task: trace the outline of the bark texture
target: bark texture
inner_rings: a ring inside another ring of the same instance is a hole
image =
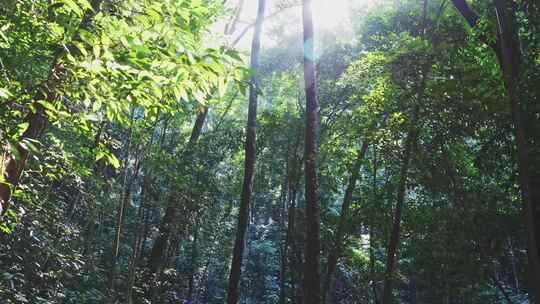
[[[260,40],[265,12],[266,0],[259,0],[254,34],[252,42],[251,51],[250,67],[254,72],[251,78],[251,84],[249,92],[248,120],[246,131],[244,175],[238,219],[229,280],[227,295],[227,304],[237,304],[239,295],[238,288],[241,275],[242,260],[245,246],[245,240],[248,222],[255,164],[256,152],[256,138],[257,96],[257,77],[256,72],[259,66]]]
[[[305,158],[305,239],[304,252],[305,258],[303,284],[304,303],[317,304],[321,303],[320,268],[319,262],[320,258],[320,208],[318,204],[317,193],[317,159],[318,149],[317,145],[318,125],[318,116],[316,92],[314,56],[314,36],[311,0],[304,0],[303,11],[303,30],[304,52],[304,75],[306,102]]]
[[[530,289],[533,297],[537,297],[540,290],[540,251],[538,246],[540,238],[539,222],[535,205],[532,199],[532,189],[530,173],[530,152],[527,133],[525,127],[523,112],[518,89],[520,78],[520,66],[522,61],[516,16],[515,2],[506,0],[493,0],[497,14],[498,36],[494,44],[480,34],[481,41],[490,46],[497,56],[504,79],[507,93],[511,108],[518,156],[518,169],[520,189],[528,236],[528,251],[529,265],[531,272],[531,284]],[[480,17],[468,4],[466,0],[452,0],[455,7],[471,27],[477,26]]]
[[[34,98],[35,102],[32,103],[33,110],[28,113],[25,119],[28,126],[16,145],[17,155],[6,155],[2,160],[2,172],[5,182],[0,183],[0,216],[4,215],[9,208],[13,188],[17,187],[28,159],[30,151],[26,142],[37,139],[42,135],[48,124],[48,118],[43,105],[37,101],[43,100],[49,103],[55,102],[58,97],[57,90],[61,83],[65,74],[65,70],[62,64],[56,64],[53,68],[48,78],[39,90],[37,94]]]
[[[333,250],[328,258],[327,267],[323,291],[323,303],[326,303],[327,296],[331,290],[333,276],[336,270],[338,261],[342,254],[344,242],[347,236],[347,223],[349,219],[349,210],[353,200],[353,193],[356,187],[357,182],[360,177],[360,173],[361,165],[368,147],[368,142],[364,141],[359,151],[357,151],[357,157],[354,164],[351,169],[348,184],[344,196],[341,208],[337,231],[334,237],[334,243]]]
[[[164,257],[168,250],[170,239],[178,220],[178,190],[174,189],[170,194],[166,210],[161,222],[158,235],[152,247],[149,260],[149,267],[152,275],[153,274],[159,273]],[[182,160],[186,162],[188,161],[195,145],[200,137],[208,112],[208,108],[204,107],[198,114],[191,132],[190,138],[182,155]]]

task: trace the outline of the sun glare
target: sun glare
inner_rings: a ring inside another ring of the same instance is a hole
[[[313,0],[313,12],[315,23],[315,27],[324,30],[332,29],[337,27],[348,21],[351,8],[353,1],[349,0]]]

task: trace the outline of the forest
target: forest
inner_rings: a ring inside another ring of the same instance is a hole
[[[540,184],[540,0],[0,0],[0,304],[338,304],[513,304],[540,303]]]

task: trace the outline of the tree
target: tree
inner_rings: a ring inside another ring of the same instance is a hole
[[[347,236],[347,223],[349,219],[349,209],[353,199],[353,193],[356,187],[357,182],[360,176],[360,171],[362,163],[368,147],[368,141],[364,140],[361,147],[357,152],[357,157],[350,171],[349,183],[348,184],[343,198],[336,235],[335,236],[335,242],[333,251],[329,254],[323,291],[323,303],[325,303],[327,295],[330,291],[333,277],[339,259],[342,254],[343,244]]]
[[[305,303],[319,304],[321,300],[320,273],[319,256],[320,258],[320,212],[317,197],[317,165],[318,115],[316,93],[316,86],[314,58],[315,57],[312,13],[311,4],[311,0],[304,0],[303,7],[303,32],[304,52],[304,78],[306,105],[305,153],[305,197],[306,201],[305,214],[305,247],[304,252],[305,256],[303,286],[304,299]]]
[[[540,248],[538,243],[540,239],[537,221],[537,209],[532,200],[530,170],[531,163],[530,158],[529,139],[526,131],[525,120],[519,95],[518,87],[520,80],[520,66],[522,62],[515,8],[515,3],[504,0],[494,0],[498,21],[497,36],[494,42],[487,37],[487,33],[480,33],[481,42],[488,44],[492,50],[496,53],[500,68],[502,72],[507,93],[510,102],[516,140],[519,181],[523,206],[528,234],[528,255],[533,278],[531,289],[534,295],[540,291]],[[453,4],[470,26],[474,28],[478,26],[480,19],[479,15],[471,9],[466,0],[453,0]]]
[[[244,174],[238,219],[229,279],[229,285],[227,293],[227,304],[236,304],[238,301],[238,285],[240,280],[242,263],[242,259],[244,252],[246,232],[247,228],[252,191],[256,152],[256,132],[257,124],[256,120],[257,116],[258,77],[257,72],[259,63],[260,45],[263,21],[265,12],[266,0],[259,0],[258,5],[257,16],[254,34],[251,49],[250,67],[253,73],[250,80],[248,114],[248,119],[246,131]]]

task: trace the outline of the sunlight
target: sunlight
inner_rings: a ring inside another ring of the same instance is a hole
[[[330,1],[326,0],[313,0],[313,11],[315,23],[315,27],[322,30],[326,30],[333,29],[339,26],[348,21],[352,5],[359,1],[349,0],[334,0]]]

